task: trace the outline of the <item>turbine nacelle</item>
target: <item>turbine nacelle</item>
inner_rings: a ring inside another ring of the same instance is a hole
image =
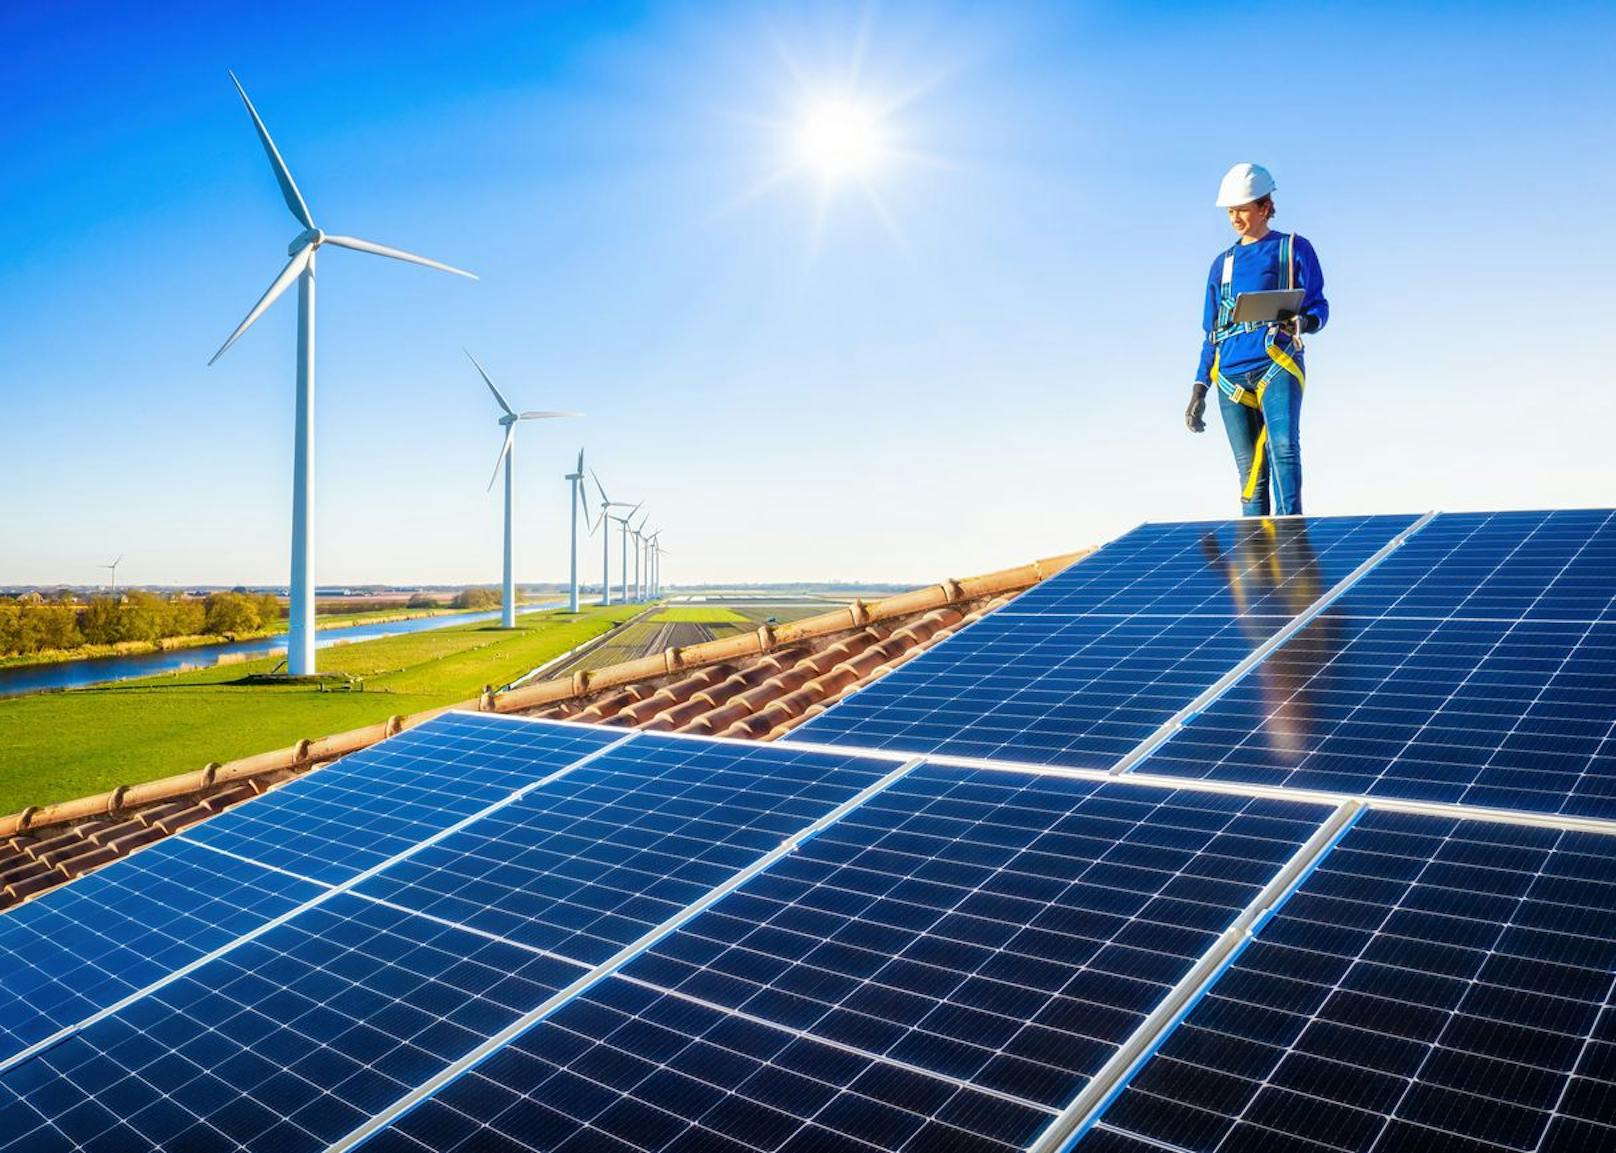
[[[318,228],[308,228],[292,240],[288,246],[287,252],[289,257],[295,257],[306,248],[312,249],[317,248],[325,242],[326,234]]]

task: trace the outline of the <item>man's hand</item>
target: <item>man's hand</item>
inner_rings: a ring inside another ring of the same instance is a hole
[[[1318,331],[1319,325],[1318,318],[1310,314],[1299,314],[1290,310],[1278,310],[1276,318],[1280,325],[1288,327],[1291,331],[1302,334],[1310,334]]]
[[[1192,386],[1192,391],[1190,401],[1185,413],[1185,423],[1188,430],[1194,433],[1200,433],[1205,431],[1204,415],[1208,385],[1201,382],[1195,382]]]

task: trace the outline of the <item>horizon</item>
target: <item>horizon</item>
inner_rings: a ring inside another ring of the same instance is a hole
[[[1210,205],[1220,172],[1235,160],[1256,159],[1279,183],[1278,228],[1296,229],[1319,247],[1333,322],[1313,340],[1304,418],[1310,515],[1615,504],[1603,433],[1616,419],[1616,384],[1589,322],[1616,305],[1596,255],[1614,244],[1616,80],[1605,67],[1616,29],[1608,6],[1560,5],[1523,22],[1505,7],[1262,11],[1238,24],[1213,5],[505,5],[459,13],[450,27],[424,7],[364,5],[325,17],[326,36],[250,13],[171,4],[163,14],[187,22],[186,52],[147,12],[16,6],[0,15],[15,65],[0,79],[0,207],[14,222],[10,259],[0,268],[0,340],[10,353],[0,472],[13,496],[0,514],[0,586],[91,587],[102,564],[123,552],[118,586],[285,587],[291,449],[294,302],[283,299],[211,369],[205,363],[283,264],[296,231],[225,70],[232,67],[251,96],[321,225],[397,246],[480,273],[479,284],[337,252],[320,266],[318,584],[489,585],[498,582],[501,502],[484,490],[497,447],[496,409],[459,349],[469,347],[518,407],[582,409],[574,421],[528,428],[517,447],[519,584],[551,582],[566,571],[567,491],[561,479],[581,443],[613,492],[645,499],[671,550],[665,580],[678,585],[862,582],[921,584],[1104,543],[1139,522],[1230,517],[1238,511],[1224,442],[1214,416],[1199,438],[1183,432],[1180,415],[1198,342],[1199,291],[1212,256],[1230,243],[1223,215]],[[1295,123],[1215,124],[1227,109],[1206,99],[1207,62],[1235,58],[1262,18],[1283,14],[1264,34],[1306,48],[1310,65]],[[806,108],[836,97],[878,109],[887,154],[867,178],[832,186],[783,162]],[[1538,367],[1542,349],[1579,370],[1552,386]],[[1548,420],[1522,417],[1541,390],[1553,398]],[[580,534],[580,580],[599,541]]]

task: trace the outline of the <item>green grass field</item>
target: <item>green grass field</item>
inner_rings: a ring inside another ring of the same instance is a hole
[[[654,623],[736,624],[745,624],[749,622],[747,617],[731,609],[720,607],[687,606],[665,608],[649,619]]]
[[[363,678],[364,692],[322,692],[312,686],[234,684],[247,675],[267,672],[281,659],[276,657],[80,690],[0,700],[0,813],[90,794],[256,753],[476,696],[486,684],[501,685],[642,611],[637,605],[528,614],[510,632],[484,622],[321,649],[319,670]]]

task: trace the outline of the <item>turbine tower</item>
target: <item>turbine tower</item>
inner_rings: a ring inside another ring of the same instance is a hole
[[[515,594],[513,560],[513,448],[517,423],[521,421],[561,418],[582,415],[577,413],[558,411],[533,411],[517,413],[499,391],[483,367],[469,351],[464,351],[485,382],[503,411],[497,423],[505,429],[504,441],[488,486],[488,492],[499,478],[501,466],[504,466],[503,600],[502,611],[502,628],[515,627]]]
[[[352,237],[329,235],[318,228],[271,136],[233,72],[229,75],[247,108],[287,206],[303,229],[288,246],[290,259],[254,307],[209,361],[211,365],[254,323],[295,280],[298,284],[298,319],[290,592],[287,658],[289,675],[311,675],[316,671],[314,624],[314,375],[315,335],[315,258],[318,247],[327,244],[405,261],[475,279],[469,272],[399,250]]]
[[[571,483],[570,516],[571,520],[570,541],[570,565],[569,612],[576,614],[579,610],[578,553],[577,523],[579,506],[582,504],[587,527],[589,520],[588,506],[582,483],[584,479],[584,449],[580,448],[575,471],[564,476]]]

